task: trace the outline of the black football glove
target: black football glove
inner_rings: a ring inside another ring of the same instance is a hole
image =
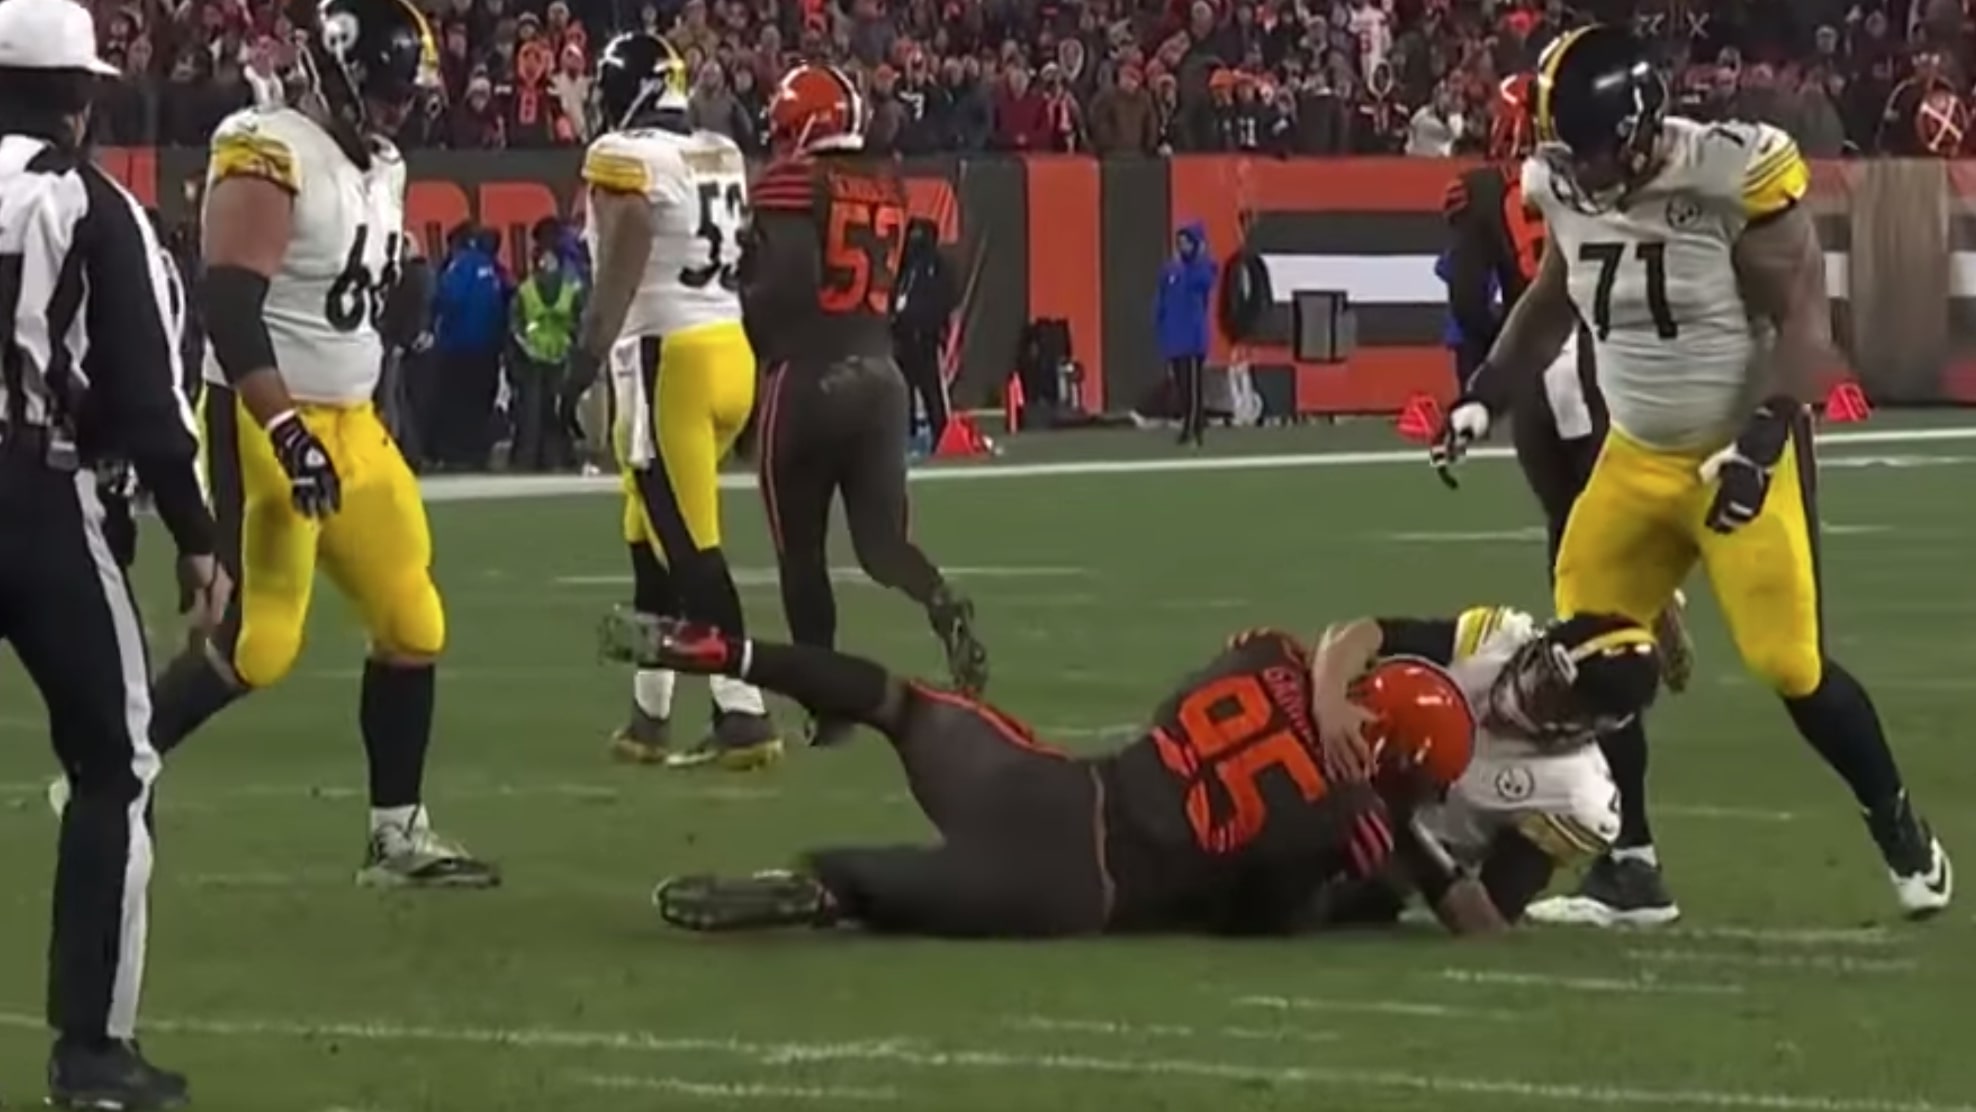
[[[1761,512],[1768,495],[1772,474],[1789,442],[1792,428],[1804,409],[1798,401],[1785,397],[1773,397],[1758,407],[1735,442],[1709,457],[1699,468],[1703,482],[1717,486],[1703,522],[1717,534],[1729,534],[1751,523]]]
[[[277,416],[267,427],[276,458],[289,478],[292,501],[297,511],[307,517],[320,518],[334,514],[340,507],[341,492],[340,479],[326,448],[295,411],[290,410]]]

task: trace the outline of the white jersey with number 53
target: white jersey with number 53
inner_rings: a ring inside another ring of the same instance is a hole
[[[388,290],[396,281],[403,250],[405,166],[395,147],[376,141],[368,170],[358,167],[323,127],[291,107],[269,107],[241,110],[223,121],[213,136],[207,175],[207,197],[216,184],[231,177],[248,177],[274,183],[293,197],[291,237],[279,271],[271,279],[263,313],[279,369],[291,395],[301,402],[354,405],[371,399],[381,371],[384,348],[375,326]],[[209,348],[203,371],[207,382],[224,383],[225,379]]]
[[[620,337],[664,335],[716,322],[739,322],[741,315],[736,271],[746,219],[747,184],[742,150],[729,138],[707,130],[684,132],[652,128],[610,132],[593,141],[587,152],[581,173],[590,190],[641,196],[653,205],[654,234],[650,256]],[[585,226],[593,261],[601,257],[595,238],[595,220]]]
[[[1664,162],[1657,174],[1612,211],[1590,213],[1574,204],[1541,155],[1525,162],[1523,195],[1538,207],[1569,270],[1569,296],[1595,340],[1598,378],[1615,427],[1647,447],[1674,450],[1713,448],[1732,439],[1758,398],[1747,396],[1750,363],[1764,352],[1765,329],[1752,322],[1738,287],[1732,254],[1737,239],[1749,224],[1780,215],[1806,195],[1809,171],[1792,138],[1771,125],[1736,122],[1704,124],[1682,118],[1664,120]]]

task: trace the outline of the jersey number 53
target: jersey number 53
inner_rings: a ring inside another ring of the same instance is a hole
[[[701,182],[697,187],[698,224],[695,234],[707,244],[707,258],[703,264],[682,267],[678,274],[679,283],[690,289],[699,290],[717,282],[723,290],[734,291],[737,287],[737,258],[730,253],[739,246],[741,229],[746,217],[745,189],[739,178]]]
[[[383,270],[374,276],[369,268],[367,252],[370,230],[367,225],[358,225],[342,270],[332,282],[325,297],[324,314],[327,321],[338,332],[354,332],[368,319],[375,328],[382,315],[387,296],[397,281],[401,235],[394,231],[386,237]]]

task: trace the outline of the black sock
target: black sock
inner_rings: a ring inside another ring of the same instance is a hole
[[[435,667],[430,664],[405,666],[367,659],[361,687],[360,724],[368,761],[371,803],[375,809],[414,806],[422,801],[422,778],[431,735],[435,698]]]
[[[675,569],[680,589],[680,613],[691,620],[709,625],[735,638],[745,637],[746,632],[743,608],[723,551],[718,547],[694,553],[690,560]]]
[[[1897,805],[1904,787],[1877,713],[1864,687],[1835,662],[1825,661],[1821,684],[1809,695],[1783,701],[1800,734],[1847,783],[1862,808],[1873,814]]]
[[[804,705],[814,715],[852,719],[890,733],[899,702],[895,695],[899,685],[881,665],[860,658],[812,646],[751,642],[745,674],[739,678],[788,696]]]
[[[1615,847],[1623,849],[1650,846],[1653,840],[1646,809],[1646,783],[1648,760],[1647,742],[1642,723],[1637,717],[1625,727],[1601,737],[1599,741],[1619,793],[1621,827]]]
[[[245,693],[228,678],[219,673],[203,648],[190,648],[176,657],[154,681],[151,693],[152,711],[150,738],[152,746],[161,756],[172,751],[202,724]]]

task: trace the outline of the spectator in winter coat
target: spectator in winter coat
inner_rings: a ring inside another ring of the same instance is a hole
[[[898,152],[900,135],[906,123],[905,110],[897,95],[897,73],[891,66],[882,64],[872,70],[865,137],[865,150],[875,155],[888,155]]]
[[[1414,113],[1410,121],[1404,151],[1408,156],[1446,158],[1453,153],[1455,145],[1465,134],[1465,121],[1457,103],[1454,88],[1450,83],[1444,82],[1436,88],[1431,102]]]
[[[952,97],[948,87],[936,79],[925,52],[914,50],[907,59],[906,78],[896,92],[902,111],[902,124],[898,138],[898,148],[903,155],[923,155],[941,151],[951,131]],[[949,60],[955,72],[959,73],[958,60]]]
[[[469,79],[465,98],[455,107],[451,130],[451,146],[458,150],[497,149],[505,146],[505,130],[502,117],[494,99],[492,81],[486,73],[478,72]]]
[[[752,124],[727,85],[726,74],[718,63],[710,61],[702,64],[690,100],[688,118],[690,125],[726,136],[744,147],[753,142]]]
[[[950,58],[943,64],[943,79],[950,101],[947,148],[957,152],[975,152],[985,150],[991,141],[994,125],[994,115],[991,101],[979,78],[977,61],[971,57],[965,60]]]
[[[1053,150],[1050,114],[1043,96],[1030,85],[1030,73],[1018,64],[1007,72],[994,100],[994,141],[997,149],[1018,152],[1040,152]]]
[[[511,284],[496,259],[497,233],[483,230],[464,235],[444,266],[436,284],[433,318],[434,349],[437,359],[436,404],[430,407],[432,421],[425,440],[434,463],[459,468],[481,468],[489,462],[494,409],[499,386],[501,358],[508,337],[507,314]]]
[[[1201,444],[1205,430],[1204,388],[1205,360],[1208,351],[1209,305],[1218,269],[1209,255],[1204,225],[1198,221],[1185,224],[1176,235],[1176,252],[1162,269],[1156,303],[1156,325],[1162,358],[1166,360],[1183,416],[1180,443]]]
[[[1144,87],[1142,73],[1138,67],[1130,65],[1120,68],[1116,86],[1099,93],[1092,103],[1089,128],[1092,148],[1099,155],[1124,154],[1154,154],[1159,144],[1159,113],[1152,96]]]

